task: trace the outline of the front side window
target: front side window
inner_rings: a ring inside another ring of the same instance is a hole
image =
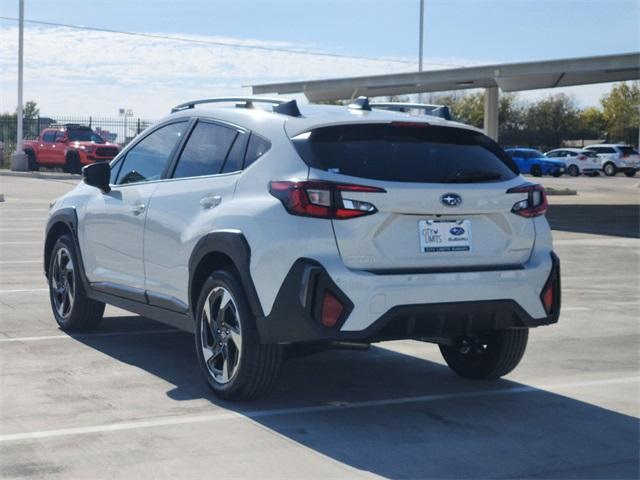
[[[144,138],[128,151],[121,167],[116,184],[120,185],[124,184],[135,183],[160,179],[174,149],[184,134],[188,122],[177,122],[160,128]]]
[[[180,157],[173,175],[174,178],[195,177],[220,173],[225,160],[238,133],[236,130],[221,125],[204,122],[198,122],[190,136]]]

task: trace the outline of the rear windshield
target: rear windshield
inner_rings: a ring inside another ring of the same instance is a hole
[[[361,178],[390,181],[425,183],[465,183],[502,181],[514,178],[519,172],[513,160],[492,140],[483,134],[464,129],[416,124],[362,124],[322,127],[295,137],[293,142],[298,152],[307,165],[327,171]]]
[[[629,146],[620,146],[619,148],[621,151],[623,155],[637,155],[638,153],[633,147]]]

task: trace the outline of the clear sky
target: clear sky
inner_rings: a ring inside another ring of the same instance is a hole
[[[130,89],[141,87],[135,83],[157,83],[161,95],[186,94],[172,84],[190,83],[188,72],[216,81],[206,86],[227,93],[249,83],[413,70],[416,65],[386,62],[391,58],[415,61],[417,56],[418,0],[225,0],[91,0],[25,0],[27,19],[141,32],[194,36],[236,42],[254,41],[254,44],[371,57],[382,61],[361,63],[338,59],[322,61],[322,68],[315,64],[320,59],[296,55],[283,56],[257,51],[251,53],[217,47],[177,47],[175,42],[143,40],[115,35],[31,26],[27,27],[27,42],[25,84],[32,87],[31,92],[46,96],[47,90],[39,82],[56,64],[45,62],[47,70],[37,61],[44,40],[55,42],[51,50],[74,61],[60,60],[59,68],[68,69],[86,89],[94,80],[96,88],[103,86],[118,96],[113,83],[127,83],[109,74],[108,84],[102,86],[100,78],[77,69],[103,68],[114,57],[113,66],[131,78]],[[425,0],[425,68],[437,68],[437,64],[465,65],[536,60],[640,51],[640,2],[636,0],[509,0],[505,1],[457,0]],[[7,110],[14,104],[15,22],[0,20],[0,59],[2,63],[0,109]],[[150,64],[148,75],[141,74],[146,62],[179,56],[179,50],[188,58],[180,58],[180,67],[186,69],[181,77],[174,69],[162,79],[162,72]],[[582,104],[594,103],[607,86],[571,88]],[[18,0],[0,0],[0,16],[16,17]],[[72,95],[70,88],[55,71],[58,95]],[[59,108],[64,104],[37,97],[38,102],[49,108]],[[156,109],[136,104],[137,110],[155,116]],[[163,99],[162,104],[180,101],[185,98]],[[128,97],[129,91],[122,90],[127,103],[136,99]],[[55,43],[65,48],[65,52],[56,51]],[[96,107],[103,108],[104,103],[96,102]]]

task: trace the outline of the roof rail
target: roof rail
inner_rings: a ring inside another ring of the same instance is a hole
[[[371,111],[371,106],[367,97],[363,96],[359,96],[348,105],[348,108],[351,109],[367,111]]]
[[[193,108],[197,105],[202,104],[235,102],[243,102],[235,106],[238,108],[254,108],[254,103],[261,103],[274,104],[273,112],[296,117],[302,116],[295,100],[276,98],[258,97],[246,96],[247,97],[240,96],[238,97],[219,97],[195,100],[183,103],[172,108],[171,113]]]
[[[449,107],[444,105],[438,105],[417,103],[397,102],[382,102],[378,103],[371,103],[370,107],[375,108],[403,112],[407,112],[411,110],[422,110],[427,115],[439,117],[448,120],[452,120],[452,116]]]

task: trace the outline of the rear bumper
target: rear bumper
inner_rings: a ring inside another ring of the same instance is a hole
[[[336,341],[355,341],[370,342],[395,339],[418,339],[433,340],[468,335],[481,332],[518,328],[528,328],[557,323],[560,311],[560,271],[558,257],[552,252],[547,266],[541,267],[545,272],[541,282],[533,280],[536,285],[527,295],[533,296],[527,300],[540,305],[537,311],[541,316],[532,315],[516,299],[513,293],[518,289],[522,290],[522,280],[533,281],[523,277],[527,269],[518,272],[520,280],[515,276],[511,277],[512,291],[508,288],[496,291],[495,298],[487,297],[480,299],[477,291],[483,292],[485,286],[478,282],[475,294],[467,290],[465,295],[460,293],[459,300],[442,302],[394,304],[385,309],[381,314],[363,314],[375,309],[377,293],[374,289],[364,296],[334,282],[326,269],[317,262],[309,259],[298,259],[290,270],[278,294],[271,313],[266,317],[258,318],[257,322],[262,343],[286,343]],[[345,313],[335,328],[325,328],[320,324],[321,306],[324,290],[328,290],[345,305]],[[557,288],[554,305],[550,312],[545,312],[540,297],[543,287],[553,280],[556,281]],[[476,272],[465,274],[482,276],[502,274],[509,272]],[[431,281],[448,276],[460,274],[430,274]],[[426,287],[418,286],[424,300],[429,297]],[[391,277],[408,277],[404,275],[373,275],[385,278],[388,283]],[[451,282],[448,288],[456,289],[456,285],[465,282]],[[390,284],[387,290],[392,296],[394,287]],[[362,324],[365,328],[354,328]]]

